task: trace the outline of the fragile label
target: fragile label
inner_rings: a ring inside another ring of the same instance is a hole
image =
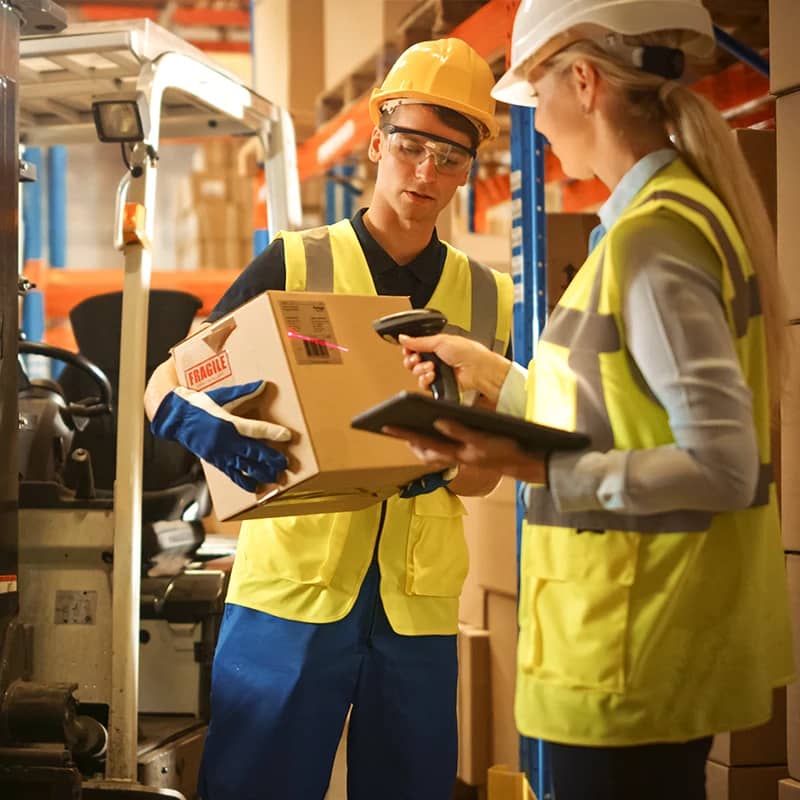
[[[54,624],[83,625],[96,625],[97,599],[97,591],[81,591],[57,590],[55,599]]]
[[[279,303],[286,336],[291,344],[291,351],[298,364],[342,364],[341,354],[349,349],[337,342],[328,310],[324,302],[287,300]]]
[[[223,350],[184,370],[186,386],[192,389],[201,390],[215,384],[232,375],[228,350]]]

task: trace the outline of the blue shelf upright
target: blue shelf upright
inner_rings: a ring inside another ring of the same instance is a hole
[[[353,164],[341,164],[332,167],[328,172],[325,188],[325,197],[326,219],[327,224],[332,224],[342,219],[348,219],[353,216],[354,206],[354,197],[361,193],[351,182],[355,169]]]
[[[544,191],[544,139],[534,128],[535,109],[511,106],[511,115],[512,262],[512,270],[514,283],[514,359],[526,367],[535,353],[537,341],[546,321],[547,311],[546,266],[546,225]],[[520,764],[539,800],[550,800],[551,792],[546,748],[544,742],[520,736]],[[518,498],[517,507],[517,568],[519,581],[522,521],[524,516],[524,507]]]

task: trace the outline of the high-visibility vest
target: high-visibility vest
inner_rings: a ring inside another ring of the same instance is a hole
[[[443,488],[408,500],[398,496],[358,511],[244,521],[241,528],[227,601],[289,619],[319,623],[340,620],[352,608],[378,542],[377,556],[381,575],[380,591],[386,614],[394,630],[405,635],[452,634],[457,632],[458,599],[469,564],[463,529],[464,506],[457,496]],[[510,333],[513,298],[512,278],[484,267],[448,245],[443,271],[428,305],[443,312],[449,320],[447,331],[472,338],[499,352],[505,353]],[[346,221],[302,232],[283,232],[288,290],[333,291],[338,293],[377,294],[366,259],[350,222]]]
[[[622,746],[651,742],[679,742],[763,723],[770,717],[772,688],[790,681],[793,673],[786,582],[770,453],[769,411],[764,326],[753,268],[740,235],[725,206],[680,159],[657,173],[641,190],[575,276],[546,326],[530,370],[528,417],[537,422],[590,433],[593,451],[638,450],[675,443],[666,412],[644,383],[627,350],[622,291],[626,236],[665,208],[704,235],[720,259],[723,307],[743,373],[752,394],[762,472],[754,500],[746,510],[716,513],[680,509],[640,516],[606,512],[559,513],[545,487],[532,486],[522,544],[519,644],[515,710],[519,731],[529,736],[570,744]]]

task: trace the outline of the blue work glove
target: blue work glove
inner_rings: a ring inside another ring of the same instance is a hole
[[[440,488],[445,487],[451,482],[457,473],[458,469],[454,467],[443,471],[428,474],[416,479],[405,486],[400,493],[401,498],[407,499],[432,492]]]
[[[249,492],[255,491],[259,483],[275,483],[280,472],[286,469],[288,463],[284,454],[265,444],[263,440],[276,441],[289,441],[292,433],[283,426],[259,420],[248,419],[231,414],[230,410],[262,393],[267,385],[266,381],[256,381],[249,383],[200,392],[180,386],[165,396],[151,421],[151,431],[155,436],[176,441],[193,453],[222,471],[239,486]]]

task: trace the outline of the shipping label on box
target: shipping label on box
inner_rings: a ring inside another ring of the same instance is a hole
[[[399,488],[430,470],[415,457],[404,441],[350,428],[353,416],[401,391],[418,391],[415,377],[402,366],[402,349],[378,337],[370,324],[378,317],[410,309],[408,298],[269,291],[257,297],[175,346],[172,355],[180,384],[197,389],[235,385],[266,379],[269,387],[251,403],[233,410],[234,414],[265,419],[288,427],[294,435],[289,443],[269,443],[286,454],[290,465],[276,484],[261,486],[255,494],[244,491],[211,465],[203,464],[216,514],[222,520],[361,509],[397,492]]]

